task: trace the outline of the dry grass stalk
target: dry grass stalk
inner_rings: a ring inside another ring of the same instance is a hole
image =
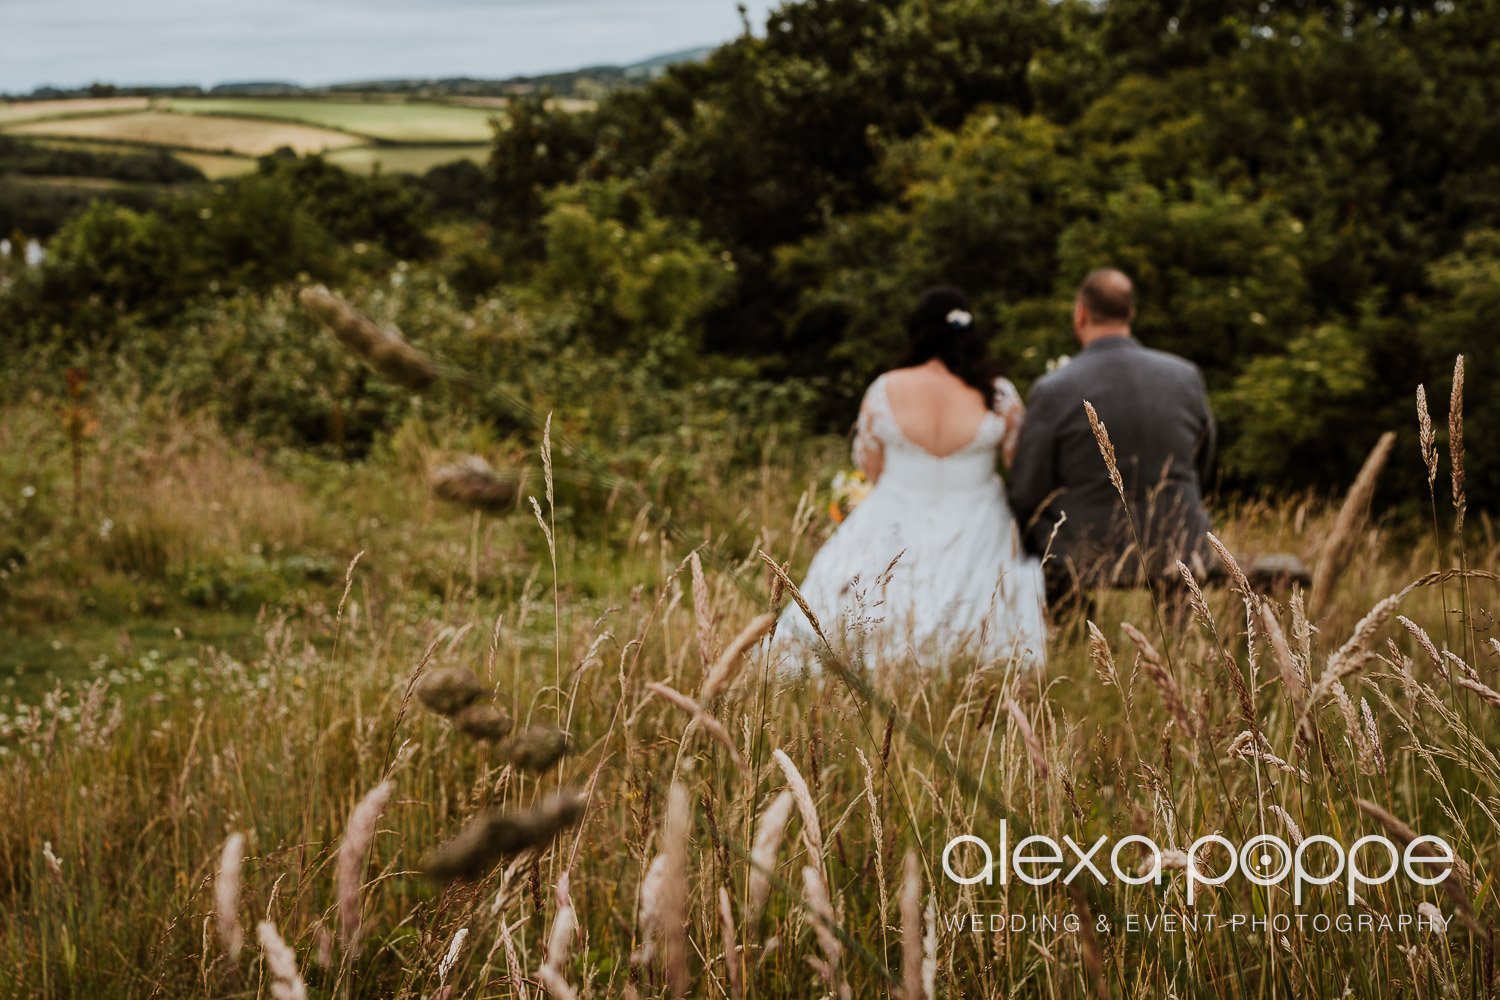
[[[1465,490],[1465,458],[1463,416],[1463,405],[1465,370],[1465,357],[1458,354],[1455,364],[1450,401],[1449,426],[1449,443],[1453,502],[1456,514],[1455,535],[1461,535],[1467,510]]]
[[[1454,875],[1444,879],[1440,884],[1444,892],[1455,905],[1457,913],[1479,940],[1488,944],[1491,937],[1489,931],[1478,922],[1465,885],[1472,880],[1472,874],[1464,877],[1468,866],[1455,856]],[[1417,838],[1417,833],[1407,824],[1383,808],[1365,799],[1355,799],[1358,808],[1380,824],[1404,848]]]
[[[1183,733],[1190,734],[1194,731],[1180,688],[1159,654],[1143,633],[1128,623],[1122,623],[1122,629],[1135,646],[1140,654],[1142,668],[1158,689],[1164,705]]]
[[[699,702],[709,704],[732,685],[745,659],[746,654],[770,632],[777,619],[771,614],[762,614],[751,621],[728,645],[708,673],[699,695]]]
[[[659,851],[648,868],[641,885],[638,922],[640,944],[630,958],[633,965],[644,966],[661,957],[670,996],[675,998],[685,994],[689,985],[687,962],[688,947],[687,930],[689,893],[687,873],[691,819],[688,791],[680,780],[673,780],[662,825]]]
[[[275,1000],[307,1000],[306,988],[297,966],[295,952],[284,941],[273,924],[267,921],[258,923],[257,932],[271,979],[271,994]]]
[[[725,972],[731,1000],[740,1000],[744,995],[742,979],[741,957],[731,901],[727,890],[721,886],[718,893],[718,911],[722,944],[724,952]]]
[[[487,742],[497,742],[506,738],[511,732],[513,724],[508,713],[489,705],[470,705],[453,716],[453,723],[456,729],[468,736]]]
[[[1086,624],[1088,636],[1088,651],[1090,660],[1094,664],[1097,674],[1103,683],[1120,687],[1118,674],[1109,642],[1094,622],[1088,620]]]
[[[1005,703],[1007,710],[1023,741],[1037,779],[1045,782],[1051,773],[1042,745],[1020,705],[1012,699],[1007,699]]]
[[[1427,470],[1429,490],[1434,491],[1437,477],[1439,473],[1439,457],[1436,441],[1434,427],[1430,413],[1425,386],[1419,385],[1416,391],[1418,421],[1419,425],[1419,439],[1422,457]]]
[[[433,493],[440,499],[475,509],[492,510],[504,509],[513,506],[517,499],[520,489],[520,478],[512,473],[503,474],[497,471],[482,457],[475,455],[465,455],[453,463],[440,467],[433,472],[430,482]]]
[[[1239,663],[1228,650],[1221,650],[1221,663],[1223,672],[1227,677],[1236,695],[1243,722],[1253,729],[1259,729],[1259,724],[1255,704],[1249,687],[1242,673]]]
[[[1070,894],[1074,910],[1079,920],[1078,942],[1084,967],[1087,973],[1093,995],[1100,1000],[1108,1000],[1110,994],[1102,950],[1095,928],[1093,915],[1081,890],[1074,886]]]
[[[1364,734],[1352,701],[1342,682],[1335,682],[1329,687],[1329,692],[1344,721],[1349,742],[1357,752],[1362,773],[1370,774],[1372,761],[1364,742]]]
[[[644,966],[653,961],[659,952],[659,919],[658,908],[663,898],[663,890],[668,862],[667,854],[663,851],[654,856],[643,877],[639,893],[637,924],[639,936],[639,941],[629,960],[633,966]]]
[[[572,748],[573,742],[570,734],[562,729],[546,725],[536,725],[528,728],[510,737],[501,747],[502,754],[517,768],[534,772],[544,771],[553,765]]]
[[[455,966],[469,932],[467,927],[462,927],[455,932],[443,957],[440,961],[437,970],[439,986],[446,982],[447,977]]]
[[[549,796],[532,809],[514,812],[492,809],[484,811],[469,822],[457,836],[429,853],[422,863],[423,870],[430,876],[441,881],[479,879],[500,861],[528,849],[544,846],[563,830],[577,823],[582,817],[586,803],[585,796],[573,791],[563,790]]]
[[[862,749],[856,749],[864,774],[864,788],[866,801],[869,808],[873,843],[878,847],[873,851],[881,918],[883,922],[889,910],[889,902],[884,865],[884,851],[885,837],[879,800],[875,790],[873,770],[869,761]]]
[[[785,567],[776,563],[766,552],[760,551],[760,557],[771,569],[776,579],[776,585],[790,593],[794,601],[806,617],[814,633],[825,647],[831,645],[814,611],[789,577]],[[774,598],[779,595],[773,594],[773,608],[779,605]]]
[[[393,781],[387,780],[377,785],[366,794],[351,812],[338,856],[337,869],[337,889],[342,943],[347,950],[355,950],[360,924],[360,894],[367,857],[373,842],[376,826],[388,802],[394,787]]]
[[[1308,700],[1309,710],[1316,707],[1323,697],[1330,693],[1332,686],[1361,669],[1373,656],[1371,647],[1380,630],[1390,619],[1405,598],[1415,590],[1447,578],[1451,574],[1436,572],[1424,576],[1396,593],[1381,600],[1357,623],[1349,639],[1330,656],[1322,673],[1310,692]]]
[[[1210,637],[1215,637],[1217,633],[1216,622],[1202,590],[1190,568],[1183,562],[1179,560],[1176,565],[1179,573],[1188,591],[1190,606],[1201,626]]]
[[[783,750],[778,748],[773,751],[773,758],[783,773],[803,821],[803,838],[810,857],[820,865],[823,857],[823,841],[820,823],[809,787],[797,767]]]
[[[1254,598],[1254,591],[1243,569],[1225,544],[1213,533],[1208,533],[1205,537],[1230,575],[1234,589],[1248,602]]]
[[[815,935],[822,958],[809,956],[807,960],[818,973],[834,996],[847,1000],[852,994],[842,975],[842,945],[836,930],[837,923],[825,880],[819,868],[808,865],[801,870],[805,898],[811,915]]]
[[[239,904],[246,837],[241,833],[235,831],[226,841],[223,847],[214,886],[215,908],[217,931],[221,943],[232,964],[238,960],[243,944],[243,931],[239,917]]]
[[[791,813],[795,805],[793,792],[784,790],[778,794],[764,810],[758,820],[751,850],[748,897],[745,916],[747,927],[753,930],[760,918],[769,895],[770,873],[776,869],[777,857]]]
[[[1299,716],[1304,708],[1307,684],[1306,672],[1303,665],[1294,654],[1269,601],[1261,600],[1260,605],[1262,624],[1268,637],[1273,659],[1277,665],[1285,688]]]
[[[1500,708],[1500,693],[1489,687],[1477,679],[1465,676],[1457,678],[1457,684],[1477,694],[1483,700],[1493,707]]]
[[[549,510],[555,511],[553,452],[551,433],[552,419],[553,415],[550,410],[545,419],[540,450],[540,455],[543,466],[545,495],[548,503]]]
[[[509,925],[502,919],[498,921],[499,935],[505,951],[508,973],[508,978],[515,987],[517,1000],[529,1000],[529,996],[526,986],[526,980]]]
[[[1465,677],[1475,680],[1479,679],[1478,673],[1461,657],[1451,651],[1445,650],[1443,654],[1444,658],[1454,667],[1456,667],[1458,676]]]
[[[920,865],[919,858],[914,850],[909,849],[905,854],[902,888],[899,900],[902,952],[902,1000],[926,1000],[927,995],[923,988],[922,966],[923,962],[923,936]]]
[[[472,670],[456,667],[448,667],[425,671],[417,681],[414,692],[422,704],[436,714],[448,717],[454,716],[477,700],[485,691]]]
[[[1322,547],[1314,573],[1314,580],[1308,603],[1314,613],[1321,613],[1326,607],[1339,577],[1347,566],[1354,552],[1354,541],[1367,522],[1371,500],[1379,477],[1393,448],[1396,434],[1388,431],[1383,433],[1363,464],[1336,517],[1335,522]]]
[[[924,1000],[933,1000],[936,996],[937,942],[935,893],[929,893],[928,900],[924,915],[925,931],[923,942],[922,980]]]
[[[1123,481],[1118,465],[1116,453],[1106,427],[1098,415],[1092,403],[1085,401],[1084,405],[1089,423],[1108,471],[1109,479],[1124,504],[1128,504]]]
[[[341,297],[329,291],[324,285],[304,287],[298,295],[302,305],[331,331],[344,346],[362,358],[374,369],[397,383],[414,390],[424,389],[437,379],[438,371],[432,360],[405,340],[399,333],[380,327]]]
[[[1386,774],[1387,766],[1381,743],[1379,731],[1367,699],[1361,698],[1360,706],[1364,735],[1364,745],[1362,749],[1367,753],[1376,772],[1382,775]]]
[[[543,964],[537,974],[538,980],[550,995],[560,1000],[577,1000],[578,994],[562,970],[568,961],[579,930],[579,923],[569,890],[569,873],[565,870],[559,877],[556,888],[557,909],[547,942]]]
[[[694,614],[698,647],[703,666],[707,670],[714,661],[714,635],[712,610],[708,588],[698,552],[694,550],[689,556]]]
[[[693,699],[660,682],[650,682],[646,687],[651,691],[687,713],[706,733],[726,750],[734,766],[739,770],[744,771],[745,765],[729,733],[722,723],[699,703]]]
[[[1305,782],[1308,778],[1307,773],[1274,753],[1263,735],[1254,731],[1246,730],[1237,735],[1227,749],[1228,757],[1256,761],[1268,764],[1281,772],[1297,776]]]
[[[684,996],[689,990],[688,957],[688,883],[689,839],[691,821],[689,794],[681,781],[674,781],[669,793],[663,832],[662,856],[665,860],[663,878],[658,888],[661,894],[653,907],[657,920],[657,932],[662,940],[663,959],[669,993],[674,998]]]
[[[1241,596],[1245,610],[1247,652],[1253,677],[1256,670],[1255,658],[1258,647],[1258,634],[1261,627],[1256,609],[1259,598],[1242,567],[1224,543],[1212,533],[1207,533],[1205,537],[1229,574],[1234,589]]]
[[[1420,626],[1405,616],[1396,616],[1397,622],[1403,626],[1416,640],[1433,665],[1437,673],[1445,680],[1449,680],[1449,671],[1444,656],[1438,649],[1428,633]]]
[[[1356,805],[1362,811],[1378,822],[1403,846],[1416,839],[1418,833],[1404,822],[1383,808],[1367,800],[1361,799],[1356,799]]]
[[[773,565],[769,573],[770,583],[769,605],[774,626],[774,620],[780,613],[783,605],[789,562],[779,566]]]
[[[1268,811],[1277,816],[1286,828],[1291,838],[1294,847],[1299,845],[1305,840],[1299,826],[1285,809],[1278,804],[1269,805]]]
[[[534,496],[528,496],[527,499],[532,509],[534,516],[542,531],[548,547],[549,553],[555,562],[556,556],[556,548],[554,535],[546,517],[543,512],[539,503]]]

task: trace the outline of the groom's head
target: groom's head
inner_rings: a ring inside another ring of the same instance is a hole
[[[1089,273],[1080,287],[1076,297],[1073,315],[1074,330],[1081,344],[1085,347],[1097,340],[1113,336],[1128,335],[1135,315],[1135,295],[1133,285],[1128,276],[1115,268],[1100,268]]]

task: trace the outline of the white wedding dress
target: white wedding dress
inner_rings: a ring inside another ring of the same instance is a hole
[[[873,382],[864,397],[853,448],[856,465],[864,469],[875,446],[883,446],[884,468],[873,487],[814,558],[800,590],[829,642],[842,657],[877,674],[890,670],[948,670],[952,664],[1041,666],[1045,655],[1044,583],[1039,562],[1023,553],[996,460],[1013,449],[1025,410],[1012,383],[997,379],[995,404],[967,445],[940,457],[908,440],[894,417],[883,374]],[[819,672],[818,640],[804,612],[790,600],[777,625],[773,650],[785,672]]]

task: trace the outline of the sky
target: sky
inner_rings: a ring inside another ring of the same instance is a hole
[[[311,85],[379,78],[467,76],[493,78],[634,61],[668,52],[727,41],[741,30],[736,0],[251,0],[0,0],[0,92],[25,93],[40,85],[71,87],[99,81],[121,84],[202,84],[256,80],[287,81]],[[759,31],[776,0],[745,0],[753,26]]]

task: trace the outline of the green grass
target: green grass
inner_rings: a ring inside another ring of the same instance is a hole
[[[224,98],[182,98],[171,100],[168,105],[172,110],[189,114],[260,118],[314,125],[386,142],[424,144],[483,143],[493,135],[491,123],[497,112],[492,109],[465,107],[451,104],[387,101]]]
[[[256,613],[252,610],[211,610],[183,604],[148,615],[138,609],[135,613],[104,610],[86,604],[81,615],[72,622],[12,633],[0,651],[0,713],[14,712],[16,704],[35,704],[58,686],[75,690],[102,679],[133,700],[187,675],[190,683],[206,647],[240,657],[255,651]]]
[[[329,161],[357,173],[370,173],[377,167],[387,173],[423,173],[433,167],[462,160],[483,164],[489,156],[490,148],[485,145],[450,145],[452,146],[408,147],[381,146],[359,147],[331,152],[326,156]]]
[[[359,138],[343,131],[282,119],[260,118],[235,118],[219,115],[194,115],[154,110],[83,117],[66,117],[20,123],[5,130],[12,134],[33,137],[68,138],[213,153],[226,153],[250,156],[265,155],[285,146],[302,153],[317,152],[361,144]]]

